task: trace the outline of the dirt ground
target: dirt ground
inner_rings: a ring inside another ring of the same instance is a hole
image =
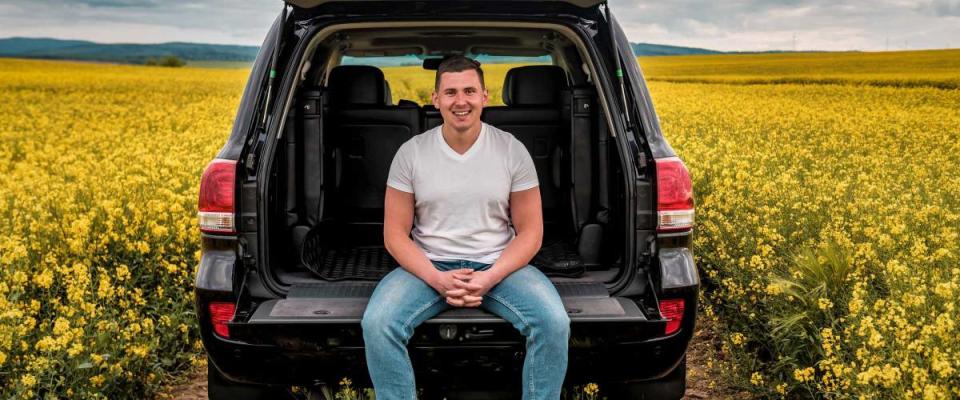
[[[185,382],[172,387],[167,391],[158,396],[159,399],[198,400],[207,400],[207,390],[206,367],[192,372],[186,377]]]
[[[684,400],[715,399],[741,399],[748,398],[741,394],[734,394],[727,388],[722,385],[722,381],[712,376],[706,368],[706,364],[711,344],[708,330],[699,325],[687,354],[687,388]],[[166,399],[189,400],[207,400],[207,388],[206,371],[204,367],[203,369],[190,373],[183,383],[172,387],[158,398]]]
[[[699,323],[696,331],[687,352],[687,387],[683,400],[702,399],[746,399],[750,397],[741,394],[737,394],[724,385],[722,380],[715,376],[707,368],[707,360],[711,355],[710,348],[715,342],[710,335],[710,329]]]

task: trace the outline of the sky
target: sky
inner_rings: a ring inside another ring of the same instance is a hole
[[[960,0],[733,0],[729,1],[689,0],[609,0],[611,8],[631,41],[697,47],[728,51],[799,50],[855,50],[872,51],[960,47]],[[1,0],[0,5],[0,38],[14,36],[80,39],[106,43],[156,43],[174,41],[250,45],[260,45],[272,20],[279,14],[282,3],[278,0],[99,0],[62,1],[43,0]]]

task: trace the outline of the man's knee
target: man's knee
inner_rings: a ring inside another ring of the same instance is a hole
[[[553,339],[566,341],[569,337],[570,333],[570,319],[564,307],[561,305],[558,307],[549,307],[544,309],[544,313],[536,320],[534,329],[538,330],[543,336]]]
[[[361,324],[362,329],[365,340],[381,337],[390,336],[401,336],[402,332],[401,326],[403,322],[398,319],[397,313],[388,312],[383,309],[372,309],[368,308],[362,317]]]

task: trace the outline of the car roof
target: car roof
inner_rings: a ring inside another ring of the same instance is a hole
[[[324,4],[338,2],[349,2],[351,3],[369,1],[375,1],[373,0],[283,0],[288,4],[302,8],[313,8]],[[606,0],[513,0],[517,3],[524,2],[529,2],[533,3],[540,2],[563,2],[584,8],[596,6],[600,4],[606,3]],[[453,2],[450,0],[418,0],[418,2],[428,1],[434,1],[448,3]],[[485,0],[457,0],[464,2],[482,2]],[[399,1],[410,1],[408,0],[396,0]]]

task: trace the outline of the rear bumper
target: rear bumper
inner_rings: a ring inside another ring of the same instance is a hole
[[[359,315],[355,304],[337,308],[326,307],[322,317],[305,317],[306,313],[315,316],[317,310],[306,307],[291,309],[289,314],[266,312],[267,307],[260,307],[243,322],[229,323],[231,340],[220,337],[213,332],[208,310],[210,301],[234,301],[229,278],[207,279],[205,270],[220,266],[202,261],[196,289],[196,303],[202,341],[213,365],[229,380],[260,385],[313,385],[319,383],[334,384],[344,377],[350,377],[359,385],[369,386]],[[567,383],[651,381],[667,376],[682,361],[695,328],[699,280],[689,252],[681,251],[660,260],[663,274],[671,276],[660,297],[685,299],[684,315],[679,331],[664,337],[666,320],[648,320],[631,299],[613,297],[623,308],[623,314],[609,313],[606,303],[591,304],[589,292],[578,299],[563,297],[572,321]],[[465,310],[451,310],[417,327],[409,347],[418,383],[429,385],[434,381],[446,386],[469,387],[471,383],[493,381],[507,385],[515,384],[520,379],[524,354],[524,338],[504,321],[491,315],[483,317]],[[450,326],[458,329],[454,339],[444,339],[441,328],[446,328],[448,338]],[[671,269],[690,270],[679,274]],[[203,260],[213,260],[205,252]],[[583,313],[571,312],[578,307]]]
[[[218,370],[233,381],[272,385],[311,385],[319,382],[334,383],[348,376],[360,385],[369,385],[363,347],[318,348],[313,351],[288,350],[278,346],[231,343],[215,337],[216,344],[205,341],[211,359]],[[630,343],[605,344],[591,348],[576,348],[571,345],[567,380],[569,384],[588,382],[627,381],[656,379],[669,373],[681,360],[686,348],[686,341],[679,333],[668,338]],[[418,382],[441,382],[447,385],[467,386],[472,382],[490,382],[484,378],[515,383],[520,378],[523,359],[523,345],[517,343],[512,345],[440,346],[411,346],[410,351]],[[459,383],[461,377],[468,378]]]
[[[201,333],[204,344],[214,366],[228,379],[239,382],[269,385],[313,385],[319,383],[334,384],[345,376],[362,386],[369,385],[360,325],[355,322],[318,324],[280,324],[274,325],[234,323],[230,325],[231,336],[242,340],[230,340],[217,336],[203,323]],[[693,332],[696,313],[696,291],[686,298],[688,305],[681,330],[667,337],[660,336],[665,328],[664,321],[598,322],[573,322],[571,328],[567,384],[590,382],[620,382],[653,380],[667,375],[681,362]],[[458,322],[449,320],[429,321],[417,328],[409,346],[411,357],[419,384],[439,383],[445,386],[466,387],[493,379],[505,385],[519,384],[524,356],[524,338],[505,322]],[[452,325],[459,331],[455,339],[444,339],[441,335],[441,326],[449,330]]]

